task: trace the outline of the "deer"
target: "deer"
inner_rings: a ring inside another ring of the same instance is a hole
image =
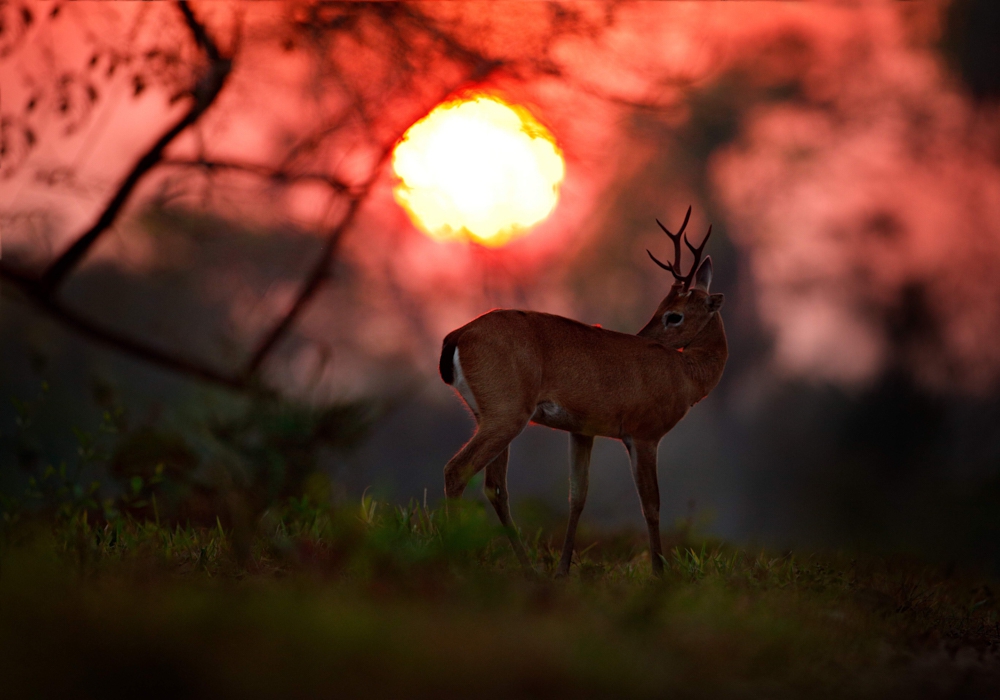
[[[673,262],[663,263],[646,250],[653,262],[673,275],[673,284],[649,322],[633,336],[548,313],[502,308],[487,312],[445,336],[439,366],[442,380],[456,390],[476,420],[476,432],[444,467],[446,503],[461,498],[470,478],[485,468],[484,490],[510,540],[519,563],[527,571],[533,571],[511,518],[507,482],[509,444],[530,423],[569,432],[569,519],[556,576],[568,575],[573,556],[577,526],[587,498],[590,460],[595,436],[620,440],[626,448],[647,529],[653,574],[663,575],[660,529],[660,495],[657,476],[657,456],[660,440],[719,383],[729,353],[720,310],[725,296],[709,292],[713,269],[710,255],[702,261],[702,254],[711,234],[711,225],[699,246],[692,245],[685,231],[691,214],[690,206],[676,235],[656,220],[673,244]],[[687,275],[682,273],[682,241],[694,258]]]

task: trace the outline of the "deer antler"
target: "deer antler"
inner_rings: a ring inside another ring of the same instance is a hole
[[[689,206],[683,223],[677,234],[672,234],[657,218],[656,222],[666,235],[670,238],[674,245],[674,264],[665,264],[656,259],[647,248],[647,252],[656,264],[662,268],[671,272],[677,281],[683,281],[684,278],[680,275],[679,270],[681,259],[681,239],[688,223],[692,208]]]
[[[657,218],[656,222],[674,244],[674,261],[670,263],[664,263],[660,261],[647,249],[648,256],[660,267],[670,272],[678,283],[682,284],[685,291],[689,288],[700,263],[703,250],[711,234],[712,229],[711,224],[702,242],[698,247],[692,245],[684,233],[693,209],[689,206],[682,225],[676,234],[671,233]],[[694,256],[694,261],[687,275],[681,274],[682,258],[681,238]]]

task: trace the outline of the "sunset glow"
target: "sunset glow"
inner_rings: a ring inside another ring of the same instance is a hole
[[[417,227],[436,240],[469,240],[496,248],[521,235],[548,216],[556,205],[565,170],[562,154],[551,133],[524,108],[510,105],[493,96],[478,95],[474,97],[440,105],[409,129],[393,153],[393,169],[399,181],[394,188],[395,199],[404,207]]]

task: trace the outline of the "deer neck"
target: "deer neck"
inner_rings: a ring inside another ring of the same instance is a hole
[[[700,333],[682,350],[684,373],[692,383],[696,394],[691,403],[695,403],[705,397],[719,383],[728,355],[728,346],[723,324],[720,314],[714,313]]]

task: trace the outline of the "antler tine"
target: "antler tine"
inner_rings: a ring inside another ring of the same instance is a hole
[[[700,245],[696,247],[692,245],[686,235],[684,237],[684,242],[687,247],[692,253],[694,257],[693,263],[687,276],[685,276],[685,288],[688,288],[695,275],[701,261],[702,253],[712,232],[712,225],[710,225],[706,234]]]
[[[684,237],[684,241],[688,248],[694,254],[700,256],[700,254],[703,250],[712,231],[712,225],[710,225],[706,234],[701,244],[697,248],[692,245],[689,241],[687,236]]]
[[[663,232],[671,239],[674,244],[675,250],[675,264],[680,265],[680,256],[681,250],[680,243],[690,217],[692,209],[690,205],[680,228],[676,234],[672,234],[657,218],[656,222]]]
[[[683,281],[684,278],[677,273],[674,269],[672,265],[668,263],[663,263],[653,256],[653,255],[647,248],[647,253],[654,263],[655,263],[663,269],[669,271],[674,276],[677,281]]]
[[[677,235],[680,236],[685,230],[691,215],[692,210],[692,206],[690,204],[687,211],[682,225],[679,230]]]
[[[659,226],[672,242],[674,247],[674,262],[669,269],[674,273],[678,280],[682,279],[679,275],[681,256],[681,242],[683,227],[677,234],[673,234],[656,218],[656,222]],[[673,270],[676,265],[677,271]]]
[[[676,234],[671,233],[657,218],[656,221],[657,224],[674,244],[674,260],[672,264],[665,264],[656,259],[647,248],[647,252],[654,262],[664,269],[671,272],[677,282],[683,283],[687,287],[693,278],[691,275],[685,276],[680,273],[682,262],[682,250],[681,243],[682,237],[687,244],[687,239],[684,233],[692,212],[692,208],[690,205],[680,228]]]
[[[676,234],[672,234],[658,219],[656,221],[662,230],[673,240],[680,237],[684,232],[688,223],[691,213],[693,207],[689,206],[682,225]]]
[[[662,230],[673,240],[679,239],[684,232],[688,223],[693,208],[690,205],[687,211],[682,225],[676,234],[672,234],[658,219],[656,221]]]
[[[656,264],[665,270],[669,270],[670,272],[678,282],[682,282],[684,279],[678,271],[674,269],[674,265],[680,266],[681,254],[681,232],[673,233],[657,219],[655,223],[660,227],[670,240],[674,242],[674,260],[673,264],[665,264],[654,258],[647,247],[646,251]]]

